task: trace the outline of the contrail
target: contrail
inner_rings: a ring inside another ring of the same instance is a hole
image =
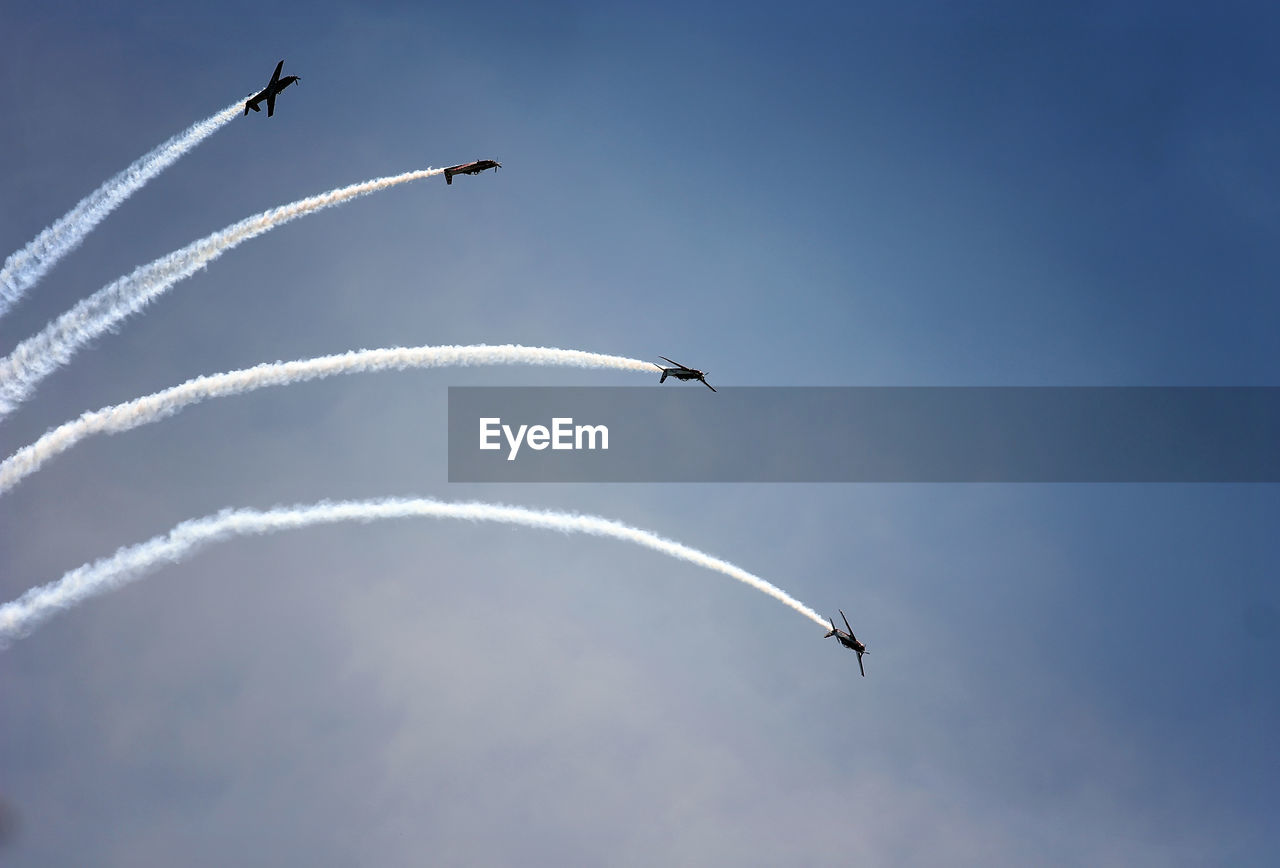
[[[266,363],[245,369],[194,378],[182,384],[134,400],[88,412],[52,430],[0,463],[0,495],[40,468],[47,461],[90,436],[100,433],[118,433],[165,418],[192,404],[212,398],[235,395],[270,386],[285,385],[347,373],[453,366],[494,365],[565,366],[653,373],[652,363],[630,358],[573,350],[510,345],[432,346],[362,350],[295,361]]]
[[[168,532],[140,544],[119,548],[115,554],[70,571],[59,580],[30,590],[17,599],[0,606],[0,649],[29,633],[55,613],[90,597],[122,586],[164,562],[178,562],[206,545],[236,536],[268,533],[320,524],[416,517],[444,518],[505,523],[527,527],[607,537],[637,544],[727,576],[766,594],[825,628],[826,620],[781,589],[731,563],[644,530],[601,517],[478,502],[450,503],[427,498],[391,498],[375,500],[329,502],[273,508],[265,511],[250,509],[227,509],[213,515],[180,523]]]
[[[197,123],[140,158],[82,200],[69,212],[49,226],[24,247],[9,256],[0,270],[0,318],[61,259],[81,243],[85,236],[131,195],[214,132],[237,116],[244,103],[240,101]]]
[[[6,416],[28,397],[40,381],[70,359],[77,350],[141,309],[176,283],[192,274],[226,251],[277,226],[315,211],[341,204],[354,198],[411,181],[440,174],[444,169],[425,169],[368,181],[307,198],[260,213],[212,234],[134,271],[101,289],[46,326],[44,330],[19,344],[8,357],[0,361],[0,418]]]

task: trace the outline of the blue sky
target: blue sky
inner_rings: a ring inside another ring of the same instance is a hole
[[[1280,625],[1274,485],[960,485],[448,485],[444,441],[447,385],[644,385],[623,374],[506,369],[362,375],[206,403],[158,425],[82,444],[0,499],[0,589],[7,600],[84,562],[218,508],[385,495],[474,498],[603,514],[677,538],[768,578],[824,613],[842,607],[871,649],[867,674],[791,612],[718,576],[608,541],[428,522],[332,528],[226,543],[59,617],[0,655],[0,797],[21,820],[5,864],[799,863],[859,859],[877,864],[1269,864],[1274,862]],[[1086,4],[1055,13],[1014,4],[604,5],[194,4],[175,9],[13,2],[0,15],[0,249],[16,250],[105,179],[172,134],[261,87],[278,59],[303,82],[280,97],[275,117],[237,119],[132,197],[0,322],[3,351],[115,277],[253,212],[366,178],[487,157],[503,161],[500,173],[406,185],[288,225],[231,252],[57,372],[0,430],[5,455],[84,410],[143,395],[195,375],[367,346],[516,342],[687,361],[728,385],[1277,385],[1277,61],[1268,41],[1277,16],[1250,4]]]

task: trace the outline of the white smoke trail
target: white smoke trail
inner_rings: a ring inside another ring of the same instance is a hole
[[[213,398],[238,394],[270,386],[285,385],[347,373],[453,366],[492,365],[566,366],[652,373],[656,370],[651,363],[629,358],[574,350],[506,345],[482,345],[399,348],[363,350],[303,360],[262,364],[246,369],[194,378],[182,384],[135,400],[84,413],[77,419],[57,427],[0,463],[0,495],[40,468],[47,461],[86,438],[99,433],[118,433],[171,416],[189,405]]]
[[[138,269],[101,289],[46,326],[41,332],[18,345],[8,357],[0,361],[0,418],[6,416],[28,397],[40,381],[69,360],[76,351],[149,303],[179,281],[189,276],[226,251],[279,225],[310,213],[346,202],[354,198],[408,182],[442,173],[444,169],[425,169],[363,182],[304,199],[260,213],[210,235]]]
[[[271,533],[318,524],[416,517],[445,518],[513,524],[527,527],[608,537],[636,544],[728,576],[770,596],[825,628],[828,623],[816,612],[777,587],[731,563],[644,530],[602,517],[477,502],[449,503],[427,498],[391,498],[378,500],[329,502],[273,508],[265,511],[250,509],[227,509],[216,514],[180,523],[168,533],[139,544],[120,548],[114,555],[69,571],[60,580],[29,590],[17,599],[0,606],[0,648],[28,634],[57,611],[130,582],[163,562],[177,562],[208,544],[236,536]]]
[[[79,202],[73,209],[49,226],[24,247],[9,256],[0,270],[0,318],[62,258],[78,246],[89,232],[130,196],[186,153],[239,114],[244,102],[240,101],[197,123],[140,158]]]

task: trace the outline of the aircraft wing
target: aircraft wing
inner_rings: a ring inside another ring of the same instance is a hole
[[[277,65],[271,78],[269,86],[273,86],[278,83],[278,82],[284,61],[283,58]]]
[[[862,677],[865,677],[865,670],[863,667],[862,653],[858,653],[858,661],[860,670]]]
[[[268,109],[267,113],[269,117],[273,116],[276,93],[273,89],[267,96],[267,107]]]
[[[704,378],[701,382],[714,392],[718,391],[708,383],[707,383]]]

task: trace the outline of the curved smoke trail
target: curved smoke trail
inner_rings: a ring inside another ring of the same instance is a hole
[[[0,495],[40,468],[47,461],[86,438],[99,433],[118,433],[165,418],[192,404],[212,398],[238,394],[270,386],[285,385],[347,373],[453,366],[492,365],[566,366],[652,373],[655,369],[651,363],[629,358],[574,350],[506,345],[481,345],[398,348],[362,350],[297,361],[266,363],[240,370],[194,378],[182,384],[133,400],[86,413],[52,430],[0,463]]]
[[[720,573],[760,591],[826,628],[828,624],[820,615],[779,588],[733,564],[656,534],[601,517],[476,502],[450,503],[427,498],[392,498],[376,500],[327,502],[274,508],[269,510],[227,509],[213,515],[180,523],[167,533],[133,546],[121,547],[115,554],[67,572],[60,580],[29,590],[20,597],[0,607],[0,648],[27,634],[57,612],[91,597],[124,585],[164,562],[177,562],[206,545],[236,536],[263,534],[321,524],[417,517],[445,518],[513,524],[526,527],[607,537],[633,543]]]
[[[149,303],[179,281],[189,276],[231,248],[289,221],[316,211],[344,203],[354,198],[408,182],[442,173],[444,169],[425,169],[363,182],[304,199],[257,214],[210,235],[138,269],[106,286],[49,324],[41,332],[18,345],[8,357],[0,361],[0,418],[6,416],[28,397],[40,381],[69,360],[76,351]]]
[[[244,102],[240,101],[197,123],[140,158],[79,202],[73,209],[49,226],[24,247],[9,256],[0,270],[0,318],[4,315],[49,269],[81,243],[88,233],[126,199],[186,153],[239,114]]]

